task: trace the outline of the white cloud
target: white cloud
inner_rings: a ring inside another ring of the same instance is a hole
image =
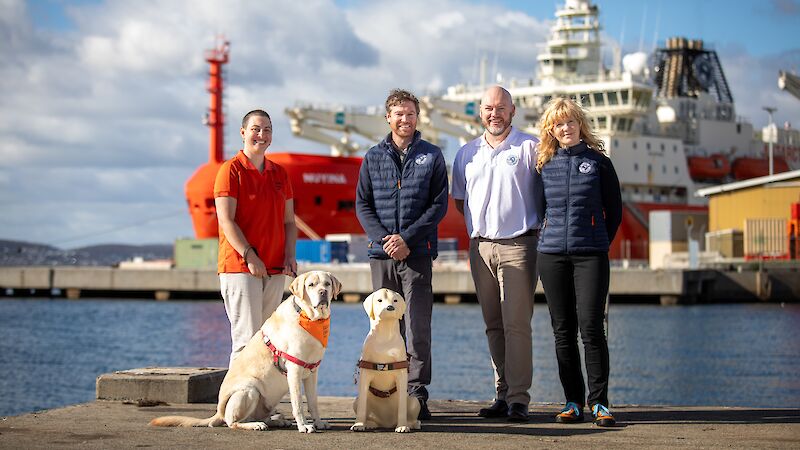
[[[183,195],[183,183],[208,156],[208,131],[200,121],[208,105],[207,66],[202,53],[213,45],[215,33],[224,33],[231,42],[230,62],[226,66],[226,155],[231,156],[239,146],[238,123],[244,112],[260,106],[272,113],[275,129],[273,151],[328,151],[320,145],[292,137],[283,109],[299,101],[380,106],[390,88],[403,87],[420,94],[436,92],[459,82],[478,82],[478,60],[483,57],[506,78],[528,79],[534,75],[537,54],[548,35],[549,17],[536,18],[492,4],[463,0],[387,2],[359,2],[344,10],[330,0],[296,2],[245,0],[224,3],[213,0],[147,0],[68,4],[67,11],[75,26],[64,30],[36,28],[24,1],[0,0],[0,96],[3,100],[0,116],[0,238],[59,243],[70,237],[117,229],[123,230],[74,243],[80,245],[97,242],[167,242],[192,233]],[[760,60],[727,48],[721,55],[740,112],[757,122],[763,101],[773,102],[788,119],[800,116],[796,100],[773,87],[782,60],[798,66],[797,52]],[[128,227],[144,221],[149,225]]]

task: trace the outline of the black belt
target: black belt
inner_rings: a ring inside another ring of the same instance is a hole
[[[530,229],[520,235],[508,238],[501,238],[493,239],[482,237],[475,238],[480,241],[493,241],[513,239],[521,237],[534,237],[538,236],[539,229]]]

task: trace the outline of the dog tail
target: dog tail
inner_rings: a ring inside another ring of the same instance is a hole
[[[220,426],[225,423],[223,419],[217,415],[211,417],[206,419],[200,419],[184,416],[164,416],[156,418],[150,421],[149,426],[169,427],[208,427]]]

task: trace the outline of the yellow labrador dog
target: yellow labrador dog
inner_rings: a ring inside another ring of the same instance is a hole
[[[317,401],[317,369],[325,351],[329,332],[330,304],[341,291],[341,284],[332,274],[322,271],[313,271],[299,275],[290,285],[291,295],[279,305],[277,309],[232,362],[221,386],[216,414],[208,419],[199,419],[181,416],[167,416],[154,419],[149,424],[155,426],[226,426],[233,428],[252,430],[266,430],[268,425],[287,426],[291,424],[276,415],[273,421],[266,420],[275,412],[275,408],[285,394],[289,391],[293,414],[298,430],[306,434],[329,428],[328,424],[320,418]],[[301,382],[306,396],[313,422],[307,424],[302,411]]]
[[[405,301],[399,294],[388,289],[379,289],[366,298],[363,305],[370,320],[370,330],[364,342],[358,366],[360,370],[358,396],[353,404],[357,420],[350,430],[359,431],[376,428],[394,428],[396,432],[409,432],[413,429],[420,429],[421,423],[417,418],[420,410],[420,404],[418,399],[408,396],[407,390],[408,376],[408,365],[405,345],[400,332],[400,321],[406,309]]]

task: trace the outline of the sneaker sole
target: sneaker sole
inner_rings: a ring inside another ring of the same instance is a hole
[[[599,419],[595,420],[595,424],[598,426],[603,427],[611,427],[615,426],[615,420],[606,418],[607,419]]]
[[[555,418],[556,423],[572,424],[573,423],[581,423],[585,420],[581,417],[582,418],[567,418],[560,416],[556,416],[556,420]]]

